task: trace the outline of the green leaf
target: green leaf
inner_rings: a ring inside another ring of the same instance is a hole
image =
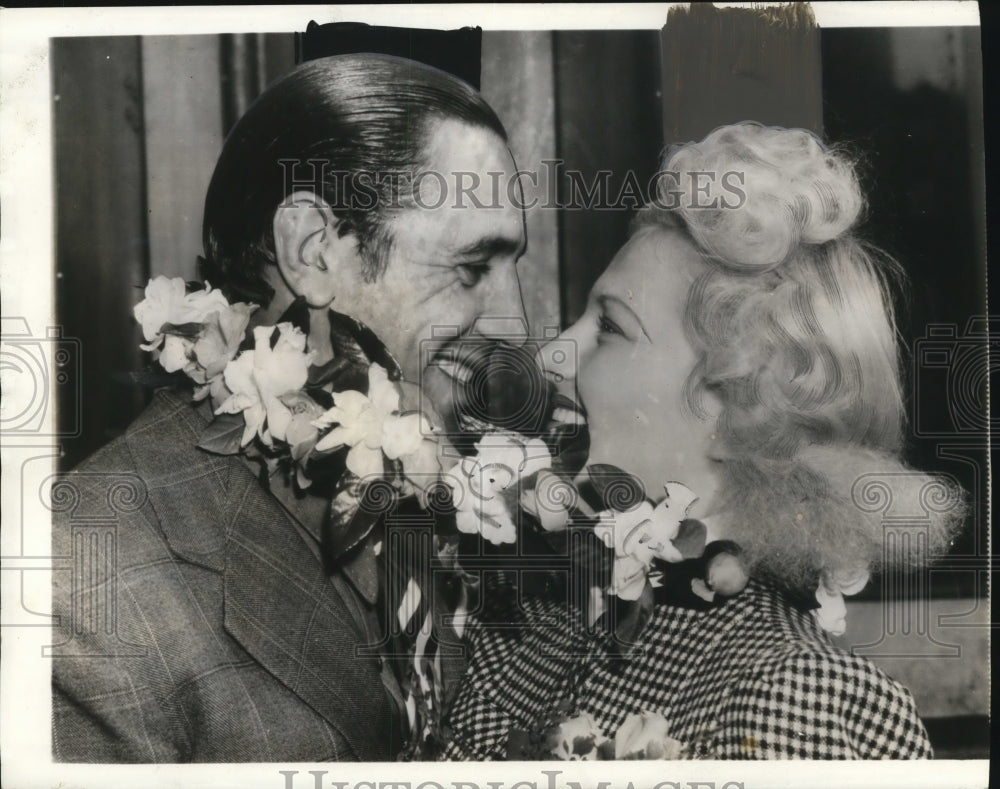
[[[553,470],[562,472],[571,477],[575,477],[576,473],[583,468],[589,455],[590,443],[589,429],[585,423],[580,425],[559,425],[549,430],[545,437],[546,442],[553,457]]]
[[[513,728],[509,730],[506,753],[506,759],[509,761],[523,761],[530,760],[533,755],[533,750],[529,732],[524,729]]]
[[[573,738],[571,754],[583,757],[590,755],[595,749],[596,739],[594,735],[589,735],[585,736],[577,736]]]
[[[195,322],[188,322],[190,323],[178,324],[166,323],[161,326],[160,331],[161,334],[174,335],[193,340],[198,338],[204,328],[204,324]]]
[[[355,390],[367,394],[368,384],[368,369],[371,363],[379,364],[386,369],[389,379],[395,381],[402,377],[401,368],[373,331],[361,322],[334,310],[329,310],[331,344],[333,351],[333,359],[325,365],[310,367],[307,387],[318,388],[330,384],[335,391]]]
[[[677,536],[672,541],[673,545],[681,554],[684,559],[693,559],[702,556],[705,548],[707,533],[706,527],[701,521],[694,519],[683,519],[680,524]]]
[[[197,447],[205,451],[220,455],[231,455],[238,454],[241,448],[241,442],[245,428],[245,422],[241,414],[223,414],[216,417],[201,433]]]
[[[330,311],[331,337],[335,355],[347,355],[360,360],[366,367],[370,363],[376,363],[386,369],[389,379],[393,381],[401,380],[402,374],[401,368],[384,344],[370,328],[360,321],[331,309]]]
[[[331,503],[330,512],[324,523],[323,539],[331,547],[331,558],[337,560],[365,539],[382,517],[397,503],[397,492],[386,482],[379,480],[362,485],[353,474],[345,473],[340,490]]]
[[[587,467],[588,476],[605,509],[612,509],[622,512],[626,511],[634,507],[646,499],[644,487],[640,480],[627,472],[615,466],[608,464],[594,464]]]
[[[281,316],[277,322],[278,323],[288,322],[301,331],[308,337],[310,331],[309,310],[305,297],[299,295],[289,306]]]
[[[622,655],[627,654],[638,641],[640,635],[651,617],[654,604],[654,595],[648,579],[639,598],[634,601],[621,600],[616,598],[614,602],[614,615],[615,621],[614,638],[611,645],[612,651]]]

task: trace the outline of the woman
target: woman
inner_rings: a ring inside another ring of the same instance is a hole
[[[552,627],[560,605],[539,595],[522,604],[529,624],[518,632],[481,625],[469,629],[470,664],[450,714],[451,737],[444,758],[504,758],[510,730],[527,728],[566,701],[591,715],[605,736],[613,736],[629,713],[661,712],[685,756],[709,758],[920,758],[932,753],[910,693],[867,661],[834,647],[805,600],[836,600],[863,585],[870,569],[922,561],[918,555],[884,555],[881,513],[865,513],[852,502],[852,485],[864,474],[902,472],[903,408],[888,279],[893,267],[852,232],[864,204],[851,163],[806,132],[741,124],[718,129],[701,142],[672,151],[665,163],[660,196],[637,217],[633,234],[594,287],[584,316],[563,335],[578,345],[577,391],[588,414],[592,463],[614,464],[635,475],[650,492],[676,479],[700,496],[686,515],[704,523],[708,541],[736,541],[751,579],[742,593],[701,605],[660,597],[633,648],[620,660],[608,639],[589,635],[575,615]],[[958,497],[931,527],[931,553],[941,549],[962,513]],[[914,473],[895,477],[909,487],[935,483],[933,477]]]

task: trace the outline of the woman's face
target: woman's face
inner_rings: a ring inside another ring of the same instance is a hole
[[[574,341],[577,349],[576,389],[587,411],[591,440],[590,463],[611,463],[639,477],[653,500],[662,497],[664,483],[678,480],[700,497],[689,512],[693,518],[710,514],[718,485],[717,463],[710,458],[721,457],[714,432],[719,403],[708,394],[702,404],[710,416],[702,421],[685,406],[685,384],[697,358],[684,333],[683,316],[691,284],[704,269],[700,254],[681,231],[652,227],[638,232],[620,251],[592,289],[584,315],[561,336]]]

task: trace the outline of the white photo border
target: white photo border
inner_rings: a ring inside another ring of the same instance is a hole
[[[189,7],[0,9],[0,275],[3,316],[23,317],[36,334],[55,324],[53,282],[55,254],[50,38],[109,35],[165,35],[304,31],[308,22],[352,21],[405,27],[450,28],[476,24],[486,30],[611,29],[660,29],[672,4],[501,4],[415,5]],[[872,764],[791,762],[779,764],[688,762],[495,763],[487,766],[451,763],[112,765],[52,763],[50,662],[39,655],[50,640],[49,627],[4,627],[0,695],[0,724],[4,786],[16,789],[35,787],[234,787],[278,789],[327,789],[331,787],[471,787],[556,789],[574,781],[585,787],[598,785],[675,788],[842,787],[851,785],[925,787],[985,786],[989,780],[987,760]],[[34,573],[31,590],[48,589],[49,513],[38,500],[20,497],[22,491],[37,490],[54,470],[59,449],[56,439],[3,439],[3,607],[22,601],[25,575]],[[820,27],[979,26],[978,6],[970,2],[840,2],[813,4]],[[44,614],[52,609],[47,591],[23,600],[30,610]],[[39,271],[48,271],[50,288],[39,287]]]

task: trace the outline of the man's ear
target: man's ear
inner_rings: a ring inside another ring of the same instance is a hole
[[[350,275],[361,266],[355,234],[349,233],[339,236],[338,231],[339,220],[325,201],[311,191],[297,191],[288,196],[276,210],[273,223],[273,233],[278,268],[284,281],[296,296],[304,296],[311,307],[326,307],[346,282],[345,277]]]

